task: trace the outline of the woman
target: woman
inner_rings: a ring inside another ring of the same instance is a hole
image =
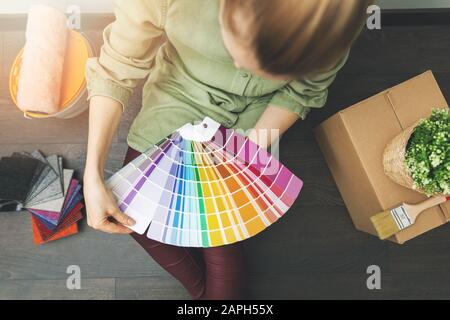
[[[129,234],[134,221],[119,210],[109,190],[105,187],[103,171],[109,148],[123,111],[138,80],[148,77],[143,92],[143,107],[134,122],[128,136],[129,149],[125,161],[125,165],[155,143],[186,123],[200,121],[207,115],[229,128],[250,129],[249,138],[267,148],[275,137],[259,137],[258,133],[277,129],[282,134],[299,119],[305,119],[310,109],[324,107],[327,97],[327,89],[346,61],[349,49],[363,26],[367,7],[373,1],[363,0],[146,0],[125,1],[116,1],[116,21],[106,28],[100,57],[88,61],[87,76],[90,101],[90,121],[88,151],[84,180],[84,189],[89,225],[98,230],[111,233]],[[165,245],[133,233],[133,238],[164,268],[180,281],[194,299],[237,299],[245,297],[245,278],[242,248],[240,244],[215,248],[196,250]]]

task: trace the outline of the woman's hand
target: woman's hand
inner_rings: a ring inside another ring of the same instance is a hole
[[[129,234],[133,231],[127,227],[136,224],[133,220],[119,210],[113,195],[105,185],[103,177],[104,166],[112,140],[112,138],[117,129],[123,109],[121,104],[112,98],[100,96],[93,96],[90,101],[89,128],[88,149],[84,177],[84,192],[86,207],[88,218],[88,225],[97,230],[109,233]]]
[[[133,231],[127,227],[135,224],[134,220],[129,217],[120,211],[118,207],[111,191],[107,189],[103,181],[100,177],[94,177],[86,173],[84,181],[84,191],[87,214],[88,225],[97,230],[109,233],[120,234],[131,234]]]

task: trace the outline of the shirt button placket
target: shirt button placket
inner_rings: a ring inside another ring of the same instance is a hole
[[[240,91],[241,95],[245,95],[244,94],[248,86],[250,81],[251,81],[251,75],[247,72],[244,71],[240,73],[240,75],[242,80],[241,82],[241,86]]]
[[[252,78],[251,74],[249,72],[243,71],[237,71],[235,75],[232,83],[230,87],[231,92],[235,94],[242,95],[245,93],[246,89],[250,82]]]

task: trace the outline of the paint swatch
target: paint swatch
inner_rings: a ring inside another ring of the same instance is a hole
[[[195,125],[188,124],[161,141],[110,178],[107,184],[117,198],[120,209],[138,222],[132,229],[138,233],[143,234],[147,231],[147,237],[171,245],[186,247],[214,247],[230,244],[247,239],[259,233],[282,217],[293,204],[300,192],[303,182],[279,162],[274,156],[233,130],[227,129],[209,118],[205,118],[202,123]]]

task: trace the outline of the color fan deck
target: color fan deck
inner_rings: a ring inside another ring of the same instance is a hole
[[[112,177],[107,183],[118,200],[120,209],[138,222],[132,229],[143,235],[147,229],[147,237],[168,244],[186,247],[215,247],[242,241],[259,233],[282,217],[293,204],[298,196],[303,184],[301,180],[280,163],[275,157],[242,135],[233,130],[227,129],[207,117],[200,125],[188,124],[158,143],[126,166]]]

